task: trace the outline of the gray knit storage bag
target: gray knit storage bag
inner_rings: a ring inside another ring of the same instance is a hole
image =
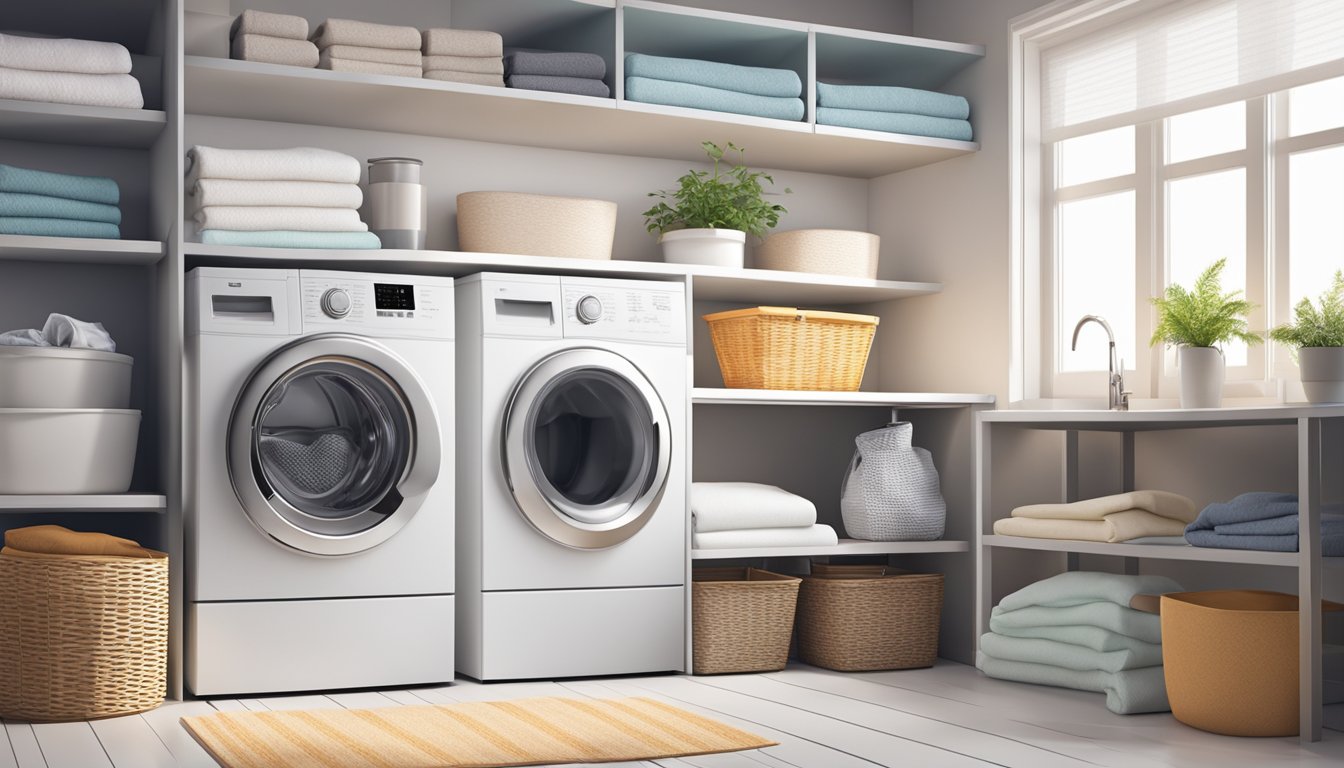
[[[850,537],[874,541],[909,541],[941,539],[945,529],[946,506],[941,494],[938,474],[928,450],[912,446],[913,424],[900,421],[883,428],[862,433],[855,440],[857,448],[841,490],[841,509],[845,530]]]

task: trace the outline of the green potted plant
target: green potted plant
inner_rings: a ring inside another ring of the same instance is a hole
[[[1227,259],[1220,259],[1203,271],[1190,291],[1177,284],[1168,285],[1164,296],[1151,299],[1157,310],[1158,321],[1149,345],[1155,346],[1161,343],[1178,347],[1178,365],[1180,372],[1180,402],[1182,408],[1219,408],[1226,366],[1219,345],[1236,339],[1249,344],[1259,343],[1262,339],[1247,328],[1247,315],[1255,306],[1241,296],[1241,291],[1223,293],[1221,285],[1221,275]]]
[[[1301,374],[1301,379],[1308,401],[1314,403],[1344,403],[1344,269],[1335,273],[1332,284],[1318,299],[1319,308],[1305,297],[1294,307],[1294,322],[1270,329],[1269,336],[1272,340],[1295,348]]]
[[[745,150],[730,142],[723,147],[707,141],[701,145],[713,163],[712,170],[692,170],[680,177],[678,189],[648,193],[660,201],[644,212],[647,231],[658,234],[665,261],[676,263],[707,264],[741,268],[744,263],[746,234],[763,236],[778,223],[780,215],[787,212],[783,206],[766,201],[762,181],[774,184],[772,177],[762,171],[753,171],[741,164],[731,164],[724,160],[726,151],[736,151],[740,160]]]

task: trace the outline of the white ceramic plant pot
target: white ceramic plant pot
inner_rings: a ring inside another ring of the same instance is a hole
[[[744,261],[746,233],[739,230],[711,228],[695,228],[663,232],[660,238],[665,262],[671,263],[709,265],[742,269]]]
[[[1308,402],[1313,403],[1344,403],[1344,347],[1306,347],[1298,350],[1301,379]]]
[[[1220,349],[1211,347],[1182,347],[1178,350],[1180,374],[1180,404],[1182,408],[1220,408],[1222,389],[1225,377],[1225,361]]]

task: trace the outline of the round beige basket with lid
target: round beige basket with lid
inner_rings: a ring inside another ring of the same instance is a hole
[[[775,233],[764,240],[755,250],[755,266],[762,269],[825,274],[860,278],[877,279],[880,238],[874,234],[858,231],[826,229],[801,229]]]
[[[477,191],[459,194],[457,198],[457,223],[459,246],[461,251],[605,260],[611,260],[618,204],[610,201],[512,192]]]

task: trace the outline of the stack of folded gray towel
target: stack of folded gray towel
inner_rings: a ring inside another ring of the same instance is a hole
[[[1209,504],[1186,529],[1185,538],[1192,546],[1202,547],[1287,552],[1299,552],[1299,500],[1296,494],[1265,492],[1253,492],[1240,495],[1229,501]],[[1322,506],[1321,525],[1321,550],[1325,557],[1344,557],[1344,505],[1328,504]]]
[[[969,103],[964,97],[904,87],[858,85],[840,85],[817,82],[817,124],[966,141],[972,140],[972,130],[969,120]]]
[[[434,80],[497,87],[504,87],[503,41],[499,34],[492,31],[439,28],[425,30],[421,36],[423,59],[423,77]]]
[[[806,108],[801,98],[802,86],[799,75],[791,70],[743,66],[715,62],[631,53],[625,56],[625,98],[629,101],[693,108],[795,121],[803,119]]]
[[[129,51],[121,44],[86,40],[52,38],[10,33],[0,35],[0,98],[26,101],[138,109],[145,105],[139,81],[131,75],[132,63]]]
[[[419,30],[413,27],[387,25],[344,19],[328,19],[318,26],[311,38],[319,50],[318,68],[336,71],[420,78],[422,73],[421,38]]]
[[[319,54],[316,46],[308,40],[309,25],[307,19],[300,16],[249,10],[242,12],[234,21],[230,29],[231,57],[240,60],[311,68],[318,66]]]
[[[513,88],[574,94],[606,98],[610,96],[610,89],[603,80],[606,74],[606,64],[602,57],[596,54],[584,52],[560,52],[523,48],[505,48],[503,62],[507,87]]]

